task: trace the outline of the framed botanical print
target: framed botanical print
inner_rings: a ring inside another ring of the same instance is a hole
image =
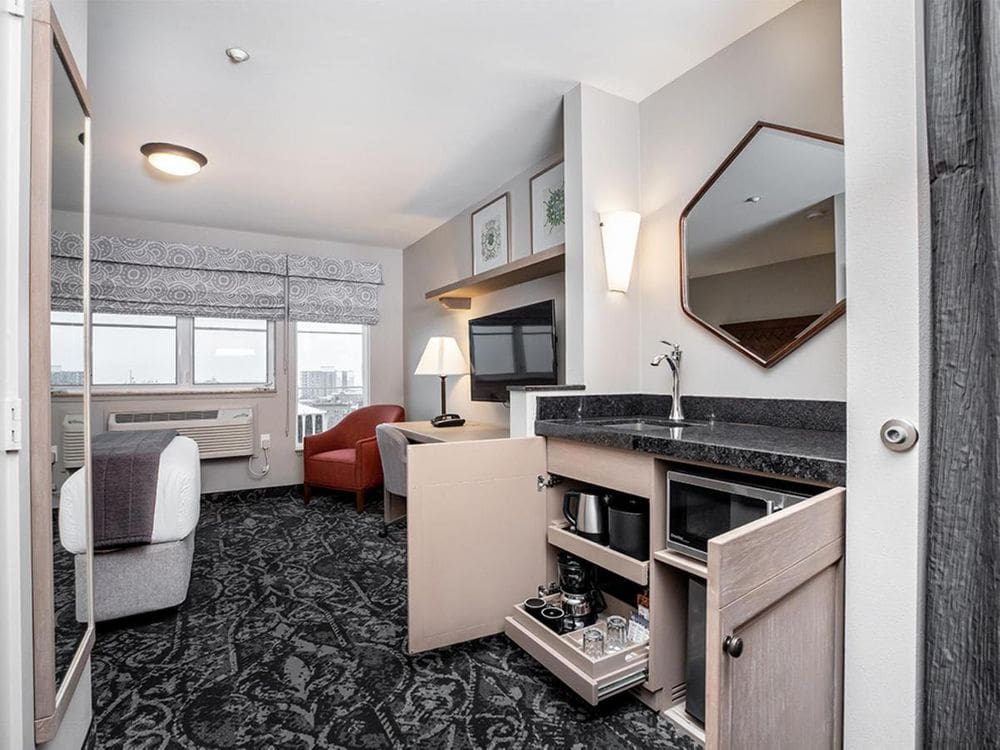
[[[510,202],[509,193],[505,193],[472,214],[473,275],[478,274],[506,264],[509,260],[510,250],[509,220],[510,216]]]
[[[544,170],[533,177],[530,182],[531,246],[532,254],[565,243],[565,206],[564,161]]]

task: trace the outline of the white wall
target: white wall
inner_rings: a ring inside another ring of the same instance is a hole
[[[441,335],[453,336],[468,359],[468,319],[548,299],[556,300],[556,310],[560,368],[565,360],[564,301],[564,274],[558,274],[474,298],[471,310],[448,310],[435,300],[426,300],[424,296],[427,291],[472,275],[471,213],[505,192],[511,193],[511,260],[530,256],[529,181],[532,176],[561,160],[561,155],[554,155],[518,175],[403,251],[405,360],[402,373],[405,379],[405,402],[408,419],[419,420],[428,419],[440,413],[440,387],[438,377],[415,376],[413,372],[429,337]],[[459,413],[467,419],[498,424],[508,424],[509,410],[501,404],[471,401],[470,377],[448,377],[447,403],[449,411]]]
[[[845,652],[845,748],[910,748],[922,746],[923,609],[929,417],[929,188],[925,122],[922,2],[873,3],[866,0],[843,0],[846,161],[846,249],[849,298],[847,392],[848,400]],[[890,417],[912,420],[925,434],[910,453],[892,453],[880,444],[878,427]]]
[[[640,361],[639,334],[639,303],[637,271],[633,266],[632,284],[628,293],[608,291],[599,217],[601,213],[620,210],[636,211],[640,209],[640,153],[639,106],[635,103],[582,84],[564,95],[564,146],[566,157],[566,304],[569,329],[567,339],[567,383],[584,383],[590,390],[600,392],[628,392],[638,390]]]
[[[662,371],[644,365],[663,348],[658,339],[668,339],[684,348],[683,391],[707,395],[845,399],[845,322],[842,318],[771,369],[763,369],[688,319],[681,310],[679,284],[679,216],[684,207],[755,122],[763,120],[837,136],[843,135],[839,3],[834,0],[803,0],[640,102],[643,227],[640,234],[638,286],[642,293],[640,383],[642,391],[667,392],[669,384]]]
[[[32,638],[30,559],[30,513],[27,415],[28,391],[28,224],[30,81],[31,6],[27,7],[25,20],[6,13],[0,13],[0,132],[0,399],[20,399],[24,415],[21,452],[0,451],[0,748],[24,748],[33,745]]]
[[[380,291],[380,322],[370,332],[370,398],[372,403],[403,403],[402,258],[399,250],[346,243],[277,236],[115,217],[93,216],[91,224],[94,233],[141,239],[155,239],[266,251],[378,261],[382,264],[384,284]],[[281,354],[284,349],[285,325],[279,322],[276,326],[276,391],[268,394],[156,396],[145,397],[93,395],[92,400],[92,426],[95,432],[106,430],[107,414],[113,411],[179,409],[190,403],[200,409],[208,406],[251,406],[255,409],[257,433],[270,433],[272,442],[270,475],[261,480],[254,479],[248,472],[246,459],[220,459],[202,462],[202,491],[209,492],[260,486],[276,486],[301,483],[302,477],[302,456],[295,452],[294,371],[283,372]],[[295,365],[290,355],[289,369]]]
[[[52,6],[72,52],[74,60],[84,80],[87,81],[88,37],[88,18],[89,0],[51,0]]]
[[[810,257],[688,279],[688,293],[690,308],[704,320],[717,324],[791,317],[825,313],[836,304],[836,260],[834,252]]]

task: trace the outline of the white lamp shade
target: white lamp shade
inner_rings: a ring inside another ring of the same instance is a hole
[[[436,375],[440,376],[455,375],[460,375],[468,373],[468,367],[456,341],[453,337],[442,337],[430,337],[415,371],[415,375]]]
[[[608,286],[611,291],[627,292],[632,271],[641,217],[639,213],[630,211],[616,211],[601,214],[600,217]]]

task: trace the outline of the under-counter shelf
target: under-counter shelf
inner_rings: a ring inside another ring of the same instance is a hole
[[[708,576],[708,568],[706,563],[700,561],[682,554],[676,553],[665,549],[652,553],[655,560],[670,566],[684,571],[690,574],[707,580]]]
[[[593,542],[570,531],[565,523],[553,522],[548,529],[548,541],[551,545],[570,553],[635,583],[645,586],[649,583],[649,562],[638,560],[628,555],[616,551],[607,546]]]

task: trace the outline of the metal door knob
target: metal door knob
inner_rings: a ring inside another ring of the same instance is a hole
[[[916,427],[909,421],[898,419],[890,419],[883,424],[880,429],[880,436],[883,443],[887,448],[895,452],[903,452],[909,450],[917,442],[919,435]]]
[[[723,644],[723,651],[733,658],[739,658],[743,651],[743,642],[740,637],[730,635],[725,637]]]

